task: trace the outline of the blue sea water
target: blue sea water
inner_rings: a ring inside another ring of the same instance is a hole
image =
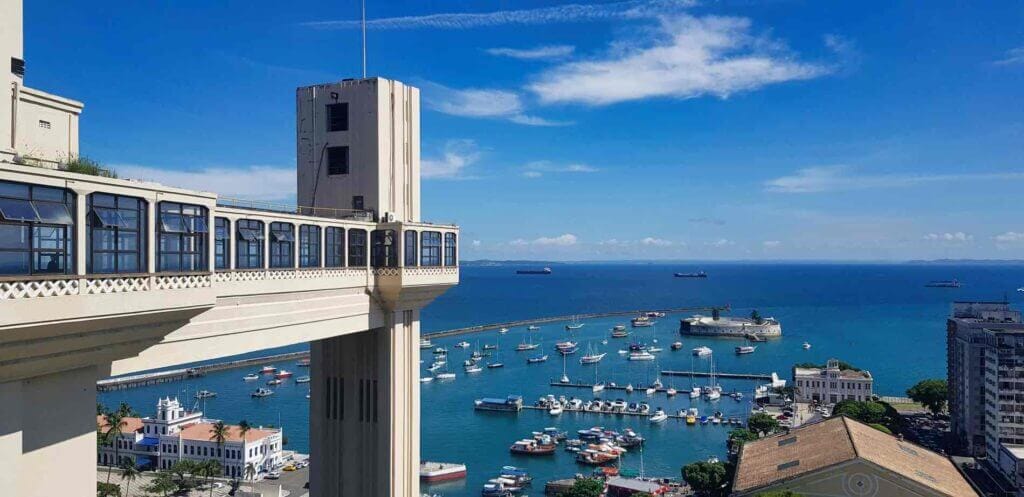
[[[588,342],[610,354],[596,366],[579,365],[578,356],[570,356],[564,367],[571,378],[637,384],[652,381],[659,369],[708,369],[708,360],[695,360],[689,350],[702,344],[712,348],[719,372],[777,372],[786,379],[793,363],[836,357],[873,372],[876,394],[899,395],[919,379],[945,376],[945,322],[952,300],[1023,300],[1015,290],[1024,283],[1024,267],[999,265],[825,264],[784,264],[720,263],[697,266],[682,264],[576,264],[555,266],[553,275],[516,276],[512,267],[464,266],[459,284],[422,312],[423,332],[526,318],[617,310],[730,304],[733,315],[748,315],[752,309],[781,320],[785,337],[760,344],[753,355],[735,356],[735,340],[678,336],[678,315],[663,317],[655,327],[633,330],[636,338],[665,347],[656,363],[630,363],[616,352],[629,340],[610,340],[602,345],[612,326],[629,322],[625,317],[589,320],[573,335],[585,348]],[[524,411],[518,415],[474,412],[472,400],[486,396],[523,395],[529,404],[545,393],[592,398],[589,390],[552,387],[548,383],[562,374],[563,363],[551,347],[567,335],[562,323],[550,323],[531,335],[551,357],[547,363],[527,366],[525,358],[533,353],[512,350],[528,333],[522,327],[500,336],[495,332],[434,340],[437,346],[449,347],[454,381],[422,384],[422,458],[468,464],[468,479],[423,490],[453,497],[479,495],[480,486],[503,465],[525,466],[536,478],[532,496],[541,494],[544,481],[590,470],[574,463],[570,453],[560,451],[553,456],[526,458],[509,455],[509,444],[549,425],[571,432],[597,425],[618,429],[631,426],[647,438],[643,459],[646,474],[676,477],[682,464],[714,455],[724,457],[727,427],[709,425],[689,427],[674,419],[657,426],[636,418],[567,413],[556,418],[539,411]],[[291,383],[277,388],[277,395],[259,400],[248,397],[255,384],[241,382],[244,371],[231,369],[189,381],[100,394],[98,401],[111,406],[123,400],[149,415],[159,396],[190,395],[197,389],[212,389],[219,394],[203,408],[209,417],[285,426],[289,450],[308,451],[308,387]],[[463,338],[474,344],[498,343],[503,367],[468,376],[461,371],[461,361],[470,351],[452,347]],[[704,414],[720,410],[728,416],[745,416],[749,404],[725,398],[717,402],[692,401]],[[685,394],[672,399],[634,392],[628,400],[646,400],[671,412],[692,406]],[[960,289],[925,288],[925,281],[956,277],[964,284]],[[673,271],[707,270],[708,279],[673,279]],[[722,381],[726,390],[751,391],[754,381]],[[639,470],[640,454],[630,453],[623,460],[623,468]],[[690,388],[689,378],[661,379],[681,390]],[[684,350],[671,352],[668,345],[681,338]],[[624,397],[625,393],[606,391],[604,398]],[[814,345],[809,351],[800,348],[804,340]],[[294,362],[276,365],[296,371]],[[424,351],[425,368],[431,356]]]

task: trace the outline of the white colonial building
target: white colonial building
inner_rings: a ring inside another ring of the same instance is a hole
[[[846,369],[842,369],[839,361],[835,359],[830,359],[825,368],[813,368],[793,367],[793,384],[795,391],[794,397],[797,402],[806,402],[837,403],[843,400],[854,400],[861,401],[870,400],[872,396],[873,378],[869,371]]]
[[[229,425],[225,442],[221,446],[213,437],[213,427],[217,420],[204,419],[201,412],[187,412],[176,398],[163,398],[158,401],[156,417],[139,418],[133,417],[124,418],[122,433],[116,440],[99,447],[97,461],[100,465],[116,465],[117,458],[134,458],[138,467],[150,469],[168,469],[180,460],[205,461],[213,458],[222,464],[225,476],[244,478],[247,465],[252,464],[258,474],[269,472],[282,466],[282,430],[275,428],[253,427],[244,434],[244,440],[239,425]],[[97,425],[102,433],[107,433],[111,428],[105,416],[97,416]]]

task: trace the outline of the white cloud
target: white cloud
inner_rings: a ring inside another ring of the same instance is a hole
[[[708,95],[725,98],[734,93],[752,90],[774,83],[815,78],[833,71],[825,65],[802,62],[786,50],[781,41],[751,35],[751,21],[745,18],[708,16],[699,18],[684,14],[659,16],[657,27],[614,42],[606,54],[592,59],[565,63],[544,72],[528,87],[545,103],[580,103],[592,105],[602,105],[654,97],[691,98]]]
[[[706,224],[720,226],[726,224],[724,220],[716,218],[708,217],[697,217],[695,218],[690,218],[688,221],[692,223],[701,224]]]
[[[540,117],[526,115],[520,96],[516,93],[507,90],[470,88],[466,89],[455,89],[431,82],[422,82],[422,86],[424,104],[432,110],[451,115],[474,118],[487,118],[504,119],[519,124],[534,126],[559,126],[571,124],[563,122],[550,121]]]
[[[546,160],[544,161],[534,161],[529,163],[524,166],[523,176],[529,178],[537,178],[541,177],[546,173],[591,173],[599,171],[597,168],[584,164],[556,164]]]
[[[735,242],[723,238],[711,242],[707,242],[707,246],[708,245],[715,247],[723,247],[730,246],[735,244]]]
[[[1024,64],[1024,46],[1018,47],[1007,50],[1002,59],[997,60],[992,62],[995,65],[1019,65]]]
[[[956,232],[934,233],[929,233],[922,238],[927,241],[935,241],[947,243],[965,243],[973,241],[973,235],[958,231]]]
[[[487,53],[492,55],[509,57],[524,60],[533,60],[556,59],[566,57],[574,53],[575,47],[571,45],[549,45],[547,46],[541,46],[528,49],[519,49],[503,47],[491,48],[486,50]]]
[[[465,173],[465,169],[479,161],[480,152],[475,142],[467,139],[447,140],[441,157],[432,159],[425,158],[421,159],[421,177],[425,179],[464,179],[468,178]]]
[[[284,167],[276,166],[210,167],[202,169],[182,170],[135,165],[120,164],[111,166],[123,178],[156,182],[164,185],[187,189],[212,192],[223,196],[254,200],[273,201],[295,203],[296,173],[294,166]]]
[[[1002,233],[995,236],[993,238],[996,242],[1003,243],[1013,243],[1020,242],[1024,241],[1024,232],[1007,231],[1007,232]]]
[[[481,247],[482,243],[480,240],[472,240],[471,244],[474,248],[478,248]]]
[[[662,247],[672,246],[674,243],[671,241],[658,238],[650,237],[646,237],[639,242],[643,245]]]
[[[542,237],[535,240],[532,243],[536,245],[571,246],[576,244],[578,240],[576,236],[572,234],[564,234],[559,236],[550,238]]]
[[[815,193],[837,191],[907,187],[930,183],[997,180],[1017,180],[1024,179],[1024,172],[986,173],[952,174],[928,174],[906,175],[895,174],[861,175],[853,174],[851,168],[841,165],[804,168],[791,175],[765,181],[765,189],[770,192],[783,193]]]
[[[762,246],[765,248],[776,248],[780,246],[782,242],[775,240],[767,240],[762,242]]]
[[[535,25],[559,23],[586,22],[649,18],[664,12],[674,11],[693,5],[692,0],[635,0],[611,3],[587,5],[573,4],[532,9],[511,10],[482,13],[447,13],[387,18],[368,20],[366,24],[368,29],[388,30],[430,28],[437,29],[467,29],[508,25]],[[339,21],[321,21],[302,23],[306,26],[319,29],[359,29],[362,21],[354,20],[341,20]]]

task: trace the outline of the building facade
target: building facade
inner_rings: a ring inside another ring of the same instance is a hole
[[[243,434],[238,425],[228,425],[224,444],[214,441],[212,429],[217,420],[204,419],[201,412],[187,412],[176,398],[164,398],[157,401],[156,416],[142,418],[126,417],[119,436],[98,447],[97,464],[118,466],[126,458],[133,458],[140,469],[168,469],[181,460],[200,462],[213,459],[221,463],[224,475],[234,478],[246,478],[246,467],[252,465],[256,478],[282,467],[283,430],[260,427],[253,427]],[[101,433],[108,433],[111,427],[104,416],[97,416],[97,424]]]
[[[953,302],[950,316],[947,321],[947,376],[952,436],[957,446],[957,451],[974,456],[985,456],[988,451],[986,447],[987,385],[998,385],[999,367],[992,370],[992,384],[985,379],[989,371],[985,361],[989,350],[998,340],[996,336],[985,331],[991,328],[998,328],[1007,331],[1024,329],[1020,311],[1011,308],[1007,302],[965,302]],[[992,359],[998,363],[998,352]]]
[[[846,369],[842,369],[840,361],[831,358],[827,363],[825,368],[809,368],[793,367],[793,385],[795,389],[795,401],[807,403],[814,402],[834,404],[844,400],[866,401],[872,399],[873,387],[873,378],[869,371]]]

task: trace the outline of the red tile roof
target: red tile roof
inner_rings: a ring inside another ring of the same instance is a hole
[[[143,424],[141,418],[133,417],[124,417],[123,420],[123,424],[121,428],[122,433],[131,433],[141,431],[143,428]],[[97,415],[97,426],[100,430],[101,433],[107,433],[111,427],[109,424],[105,415]]]
[[[213,423],[201,422],[186,426],[181,432],[183,439],[191,440],[212,441]],[[264,429],[251,428],[246,434],[245,438],[247,442],[254,442],[277,432]],[[240,428],[236,425],[228,425],[226,441],[241,441]]]

